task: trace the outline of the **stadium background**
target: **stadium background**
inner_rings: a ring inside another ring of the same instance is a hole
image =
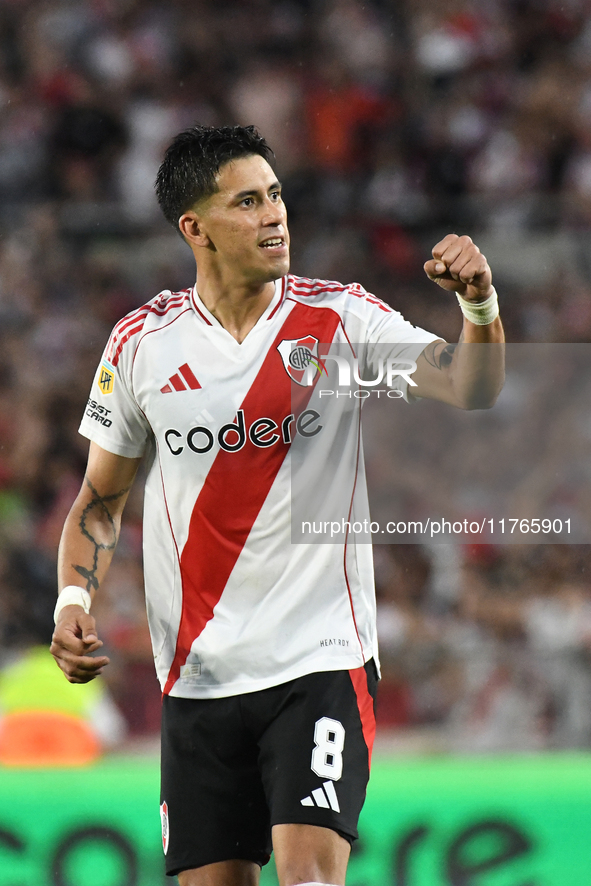
[[[61,526],[82,479],[87,444],[76,433],[92,375],[113,322],[164,288],[185,288],[193,281],[192,255],[158,215],[151,184],[170,134],[193,123],[255,123],[274,148],[289,210],[295,273],[359,282],[421,325],[453,341],[460,328],[460,312],[424,278],[421,266],[438,238],[449,230],[470,233],[492,264],[509,342],[588,342],[591,331],[591,12],[586,0],[274,0],[85,0],[5,0],[0,5],[0,667],[7,668],[30,644],[47,641],[55,592],[55,557]],[[467,546],[381,545],[376,552],[380,634],[384,671],[379,705],[377,810],[363,833],[367,846],[393,816],[382,874],[355,858],[349,880],[353,886],[476,884],[504,886],[579,886],[591,872],[591,859],[573,861],[582,845],[572,835],[585,832],[590,817],[588,748],[591,744],[591,599],[587,545]],[[141,565],[141,489],[130,498],[118,554],[94,610],[112,662],[104,678],[122,720],[114,731],[118,755],[144,754],[140,762],[105,772],[101,784],[121,786],[118,794],[99,791],[102,824],[123,802],[126,780],[158,842],[158,816],[151,807],[160,705],[144,613]],[[48,843],[27,838],[20,851],[4,837],[22,821],[42,820],[52,795],[52,772],[27,782],[26,773],[0,771],[0,865],[12,883],[74,882],[56,871]],[[116,854],[103,864],[99,842],[90,886],[161,883],[159,862],[140,861],[136,880]],[[79,772],[59,801],[77,822],[78,787],[86,776]],[[491,820],[501,827],[458,848],[463,832]],[[441,789],[436,798],[414,769],[422,759]],[[419,798],[403,781],[410,770],[422,786]],[[476,788],[470,803],[463,794],[468,777]],[[556,827],[535,831],[555,815]],[[422,852],[431,835],[439,847]]]

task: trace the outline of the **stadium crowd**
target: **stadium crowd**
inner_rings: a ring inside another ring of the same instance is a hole
[[[152,182],[170,135],[196,122],[256,124],[274,149],[290,215],[294,273],[346,282],[357,280],[418,324],[453,341],[460,331],[460,312],[424,277],[422,266],[433,244],[448,230],[470,233],[493,266],[508,341],[588,343],[591,333],[591,9],[583,0],[238,0],[6,0],[0,6],[0,665],[9,663],[25,645],[49,639],[55,594],[55,559],[61,527],[83,475],[87,443],[76,433],[92,376],[113,323],[162,289],[182,289],[192,284],[191,253],[159,216]],[[376,547],[379,623],[384,670],[378,714],[380,726],[437,748],[487,750],[591,746],[591,555],[588,545],[403,545]],[[93,609],[113,662],[104,677],[132,735],[151,735],[158,729],[159,699],[144,611],[141,563],[141,489],[139,483],[129,501],[117,557]]]

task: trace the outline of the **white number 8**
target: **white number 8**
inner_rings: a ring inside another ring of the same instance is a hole
[[[345,737],[345,730],[341,722],[324,716],[316,722],[314,735],[315,747],[312,754],[311,767],[312,771],[320,777],[330,779],[335,781],[341,778],[343,766],[342,752],[344,747]]]

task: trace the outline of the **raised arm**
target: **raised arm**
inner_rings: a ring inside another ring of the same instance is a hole
[[[413,379],[418,385],[411,390],[414,396],[435,399],[466,409],[485,408],[493,405],[504,382],[504,334],[500,316],[480,325],[464,316],[462,333],[458,344],[447,344],[440,340],[427,346],[418,361]],[[424,268],[428,277],[449,292],[456,292],[468,302],[467,313],[474,307],[496,300],[491,271],[486,259],[469,237],[449,234],[432,249],[433,258],[425,263]]]
[[[93,597],[106,573],[118,540],[122,513],[141,459],[124,457],[113,454],[91,442],[86,474],[80,491],[65,522],[58,555],[58,585],[60,592],[67,587],[77,586],[88,592]],[[63,607],[59,613],[51,647],[52,654],[70,682],[83,684],[95,678],[109,661],[105,656],[94,657],[90,654],[96,651],[104,644],[98,639],[94,618],[86,613],[82,605],[72,604]]]

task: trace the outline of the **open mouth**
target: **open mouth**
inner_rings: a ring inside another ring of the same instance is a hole
[[[259,244],[260,247],[266,249],[272,249],[279,248],[285,246],[285,242],[283,238],[279,237],[274,237],[266,240]]]

